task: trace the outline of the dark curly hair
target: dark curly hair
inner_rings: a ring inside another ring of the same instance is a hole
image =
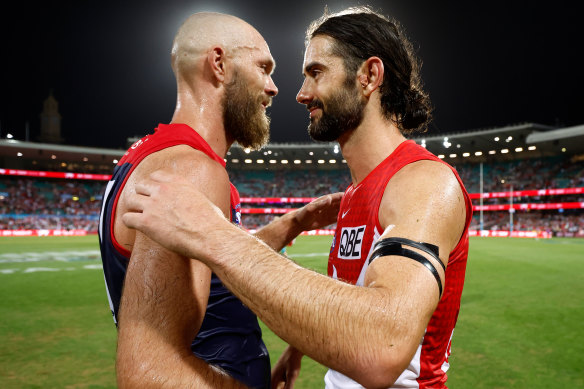
[[[333,38],[333,54],[343,58],[345,70],[350,74],[356,72],[361,65],[369,58],[375,56],[382,60],[385,71],[384,79],[380,87],[382,109],[385,116],[389,119],[394,121],[402,133],[409,134],[417,131],[422,132],[426,130],[431,118],[432,107],[429,97],[423,90],[419,72],[420,65],[413,52],[412,46],[403,33],[397,21],[391,20],[367,7],[353,7],[339,13],[329,14],[327,9],[322,17],[311,23],[306,34],[306,45],[316,36],[323,35]]]

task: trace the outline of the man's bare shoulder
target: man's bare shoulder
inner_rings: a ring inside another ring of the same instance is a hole
[[[126,227],[122,221],[121,217],[128,209],[126,202],[127,195],[135,192],[135,185],[144,180],[157,170],[165,170],[184,177],[203,193],[228,216],[230,204],[230,188],[228,175],[224,167],[203,152],[186,145],[179,145],[164,149],[149,155],[140,162],[128,179],[122,191],[116,208],[114,224],[114,234],[118,243],[132,252],[135,238],[135,231]]]
[[[438,161],[424,160],[406,165],[392,177],[385,190],[380,207],[379,218],[381,226],[385,228],[389,225],[400,225],[405,229],[428,239],[437,236],[438,241],[442,242],[451,249],[456,245],[465,225],[466,205],[462,188],[453,171],[448,165]]]
[[[431,160],[421,160],[409,164],[400,169],[392,178],[390,182],[392,186],[397,188],[406,187],[416,188],[424,192],[429,191],[435,191],[439,192],[450,189],[460,188],[460,185],[451,168],[443,162]]]
[[[140,163],[133,173],[136,179],[146,177],[157,170],[167,170],[175,174],[178,174],[188,179],[196,186],[201,186],[208,188],[209,184],[220,186],[228,185],[229,180],[227,172],[223,166],[203,152],[186,145],[177,145],[151,154]]]

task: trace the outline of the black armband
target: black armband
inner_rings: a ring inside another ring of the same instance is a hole
[[[414,260],[425,266],[433,275],[437,282],[439,290],[439,296],[442,297],[443,286],[438,272],[433,264],[424,256],[416,252],[403,247],[402,244],[418,249],[426,253],[435,258],[445,271],[445,267],[439,257],[439,250],[437,246],[428,243],[418,242],[403,238],[396,238],[392,237],[390,238],[382,239],[375,244],[374,249],[369,259],[369,264],[378,257],[394,255],[406,257]]]

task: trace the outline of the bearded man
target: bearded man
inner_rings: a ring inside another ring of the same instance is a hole
[[[280,360],[298,366],[303,353],[330,368],[324,379],[326,389],[387,388],[446,388],[451,342],[460,307],[469,247],[468,229],[472,216],[472,203],[456,170],[405,136],[426,127],[431,115],[430,101],[421,87],[417,61],[398,23],[367,8],[360,7],[321,17],[309,27],[303,66],[304,82],[296,98],[310,111],[309,133],[316,140],[337,140],[350,171],[352,180],[342,199],[328,264],[328,277],[300,267],[229,224],[201,194],[180,184],[181,179],[164,172],[157,172],[136,186],[136,192],[129,201],[133,211],[123,216],[126,225],[138,229],[168,248],[199,259],[212,268],[229,289],[257,314],[268,327],[291,345]],[[291,387],[298,371],[294,375],[274,374],[273,381]],[[160,208],[172,198],[172,206]],[[191,219],[204,220],[203,224],[192,223]]]
[[[214,13],[197,13],[188,18],[178,30],[172,46],[171,61],[177,84],[177,104],[170,124],[160,124],[154,131],[131,146],[117,165],[105,191],[100,219],[99,236],[108,299],[118,332],[116,367],[119,387],[238,388],[242,387],[265,388],[270,386],[270,361],[256,316],[226,289],[206,265],[165,249],[141,233],[126,227],[120,219],[128,210],[128,197],[135,192],[135,185],[156,170],[163,168],[183,178],[188,186],[203,191],[209,200],[234,224],[240,224],[239,193],[229,181],[223,157],[235,140],[243,147],[259,148],[267,143],[269,136],[269,120],[266,109],[278,91],[271,77],[275,64],[265,40],[251,25],[233,16]],[[319,222],[318,205],[312,204],[277,221],[259,231],[257,236],[277,251],[305,227]],[[334,220],[334,213],[325,214],[325,226]],[[325,203],[331,204],[330,195]]]

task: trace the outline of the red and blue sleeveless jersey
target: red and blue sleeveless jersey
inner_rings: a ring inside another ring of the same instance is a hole
[[[465,275],[469,244],[468,237],[468,229],[472,216],[472,206],[469,195],[455,169],[413,141],[409,140],[403,142],[361,182],[357,186],[350,185],[344,194],[337,220],[337,225],[329,256],[328,276],[356,285],[363,285],[365,273],[368,266],[368,260],[373,248],[383,231],[378,218],[380,205],[386,186],[396,172],[408,164],[422,160],[429,160],[444,163],[452,170],[460,185],[463,193],[466,207],[466,221],[464,231],[457,245],[449,256],[443,295],[429,323],[424,336],[410,364],[395,383],[393,387],[406,388],[445,388],[452,335],[458,316]],[[326,388],[357,388],[362,387],[347,377],[330,369],[325,378]]]
[[[216,275],[212,274],[209,298],[205,315],[198,333],[193,335],[191,347],[193,354],[210,364],[221,368],[233,377],[253,388],[268,388],[270,384],[270,364],[268,352],[262,340],[262,334],[256,316],[224,286]],[[126,182],[134,170],[143,159],[153,153],[172,146],[187,145],[206,154],[210,158],[225,167],[225,161],[215,153],[204,139],[190,127],[184,124],[160,124],[153,133],[142,138],[131,146],[115,167],[112,178],[108,183],[103,197],[99,228],[99,238],[107,295],[116,326],[124,280],[131,253],[117,242],[114,235],[114,224],[117,202]],[[231,222],[241,225],[241,214],[239,194],[236,188],[230,182],[230,206]]]

